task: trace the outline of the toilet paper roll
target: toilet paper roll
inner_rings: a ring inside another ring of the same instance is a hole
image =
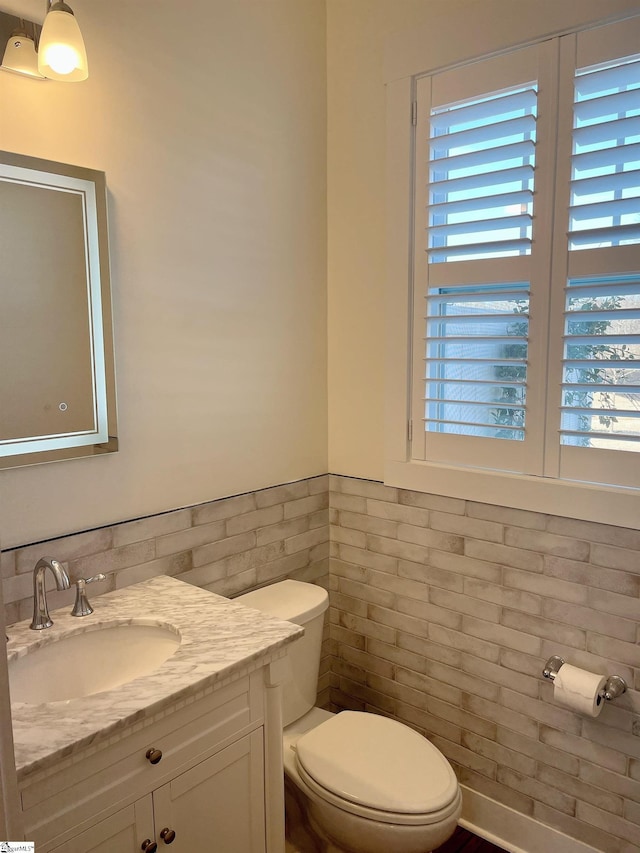
[[[606,681],[606,677],[564,663],[560,668],[554,680],[554,699],[558,704],[590,717],[598,717],[606,701],[599,695]]]

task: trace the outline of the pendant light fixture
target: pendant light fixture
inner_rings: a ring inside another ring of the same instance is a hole
[[[61,0],[54,2],[47,0],[48,9],[41,32],[38,50],[38,69],[41,75],[49,79],[66,82],[75,82],[88,79],[88,63],[83,38],[72,9]]]
[[[38,80],[44,80],[38,69],[38,60],[34,37],[26,32],[25,22],[21,20],[19,29],[12,33],[7,42],[2,60],[2,69]]]

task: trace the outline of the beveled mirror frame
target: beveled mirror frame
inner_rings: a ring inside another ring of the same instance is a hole
[[[79,206],[82,234],[74,233],[74,239],[83,245],[84,256],[79,263],[85,273],[72,283],[83,290],[81,299],[87,302],[87,338],[85,371],[90,369],[90,398],[83,401],[91,415],[82,427],[66,431],[58,428],[46,434],[22,435],[18,438],[0,434],[0,469],[110,453],[118,450],[115,382],[106,193],[106,180],[103,172],[0,151],[0,182],[71,195],[73,204]],[[15,286],[5,264],[5,273],[0,275],[0,311],[2,311],[2,288]],[[0,399],[0,408],[15,405],[18,394],[13,397],[9,381],[5,400]],[[33,246],[38,246],[42,236],[34,224],[33,232],[25,235]],[[51,227],[54,231],[60,224],[52,221]],[[63,412],[65,403],[61,402],[58,407]]]

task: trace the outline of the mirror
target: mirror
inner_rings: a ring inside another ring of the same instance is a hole
[[[0,469],[117,451],[116,410],[105,181],[104,173],[0,151],[0,405]]]

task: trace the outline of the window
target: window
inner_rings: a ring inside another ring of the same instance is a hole
[[[407,462],[428,467],[430,480],[397,477],[398,466],[387,482],[448,492],[446,470],[519,477],[523,496],[514,504],[531,507],[532,482],[640,489],[640,82],[640,20],[636,19],[564,36],[415,79],[412,348]]]

